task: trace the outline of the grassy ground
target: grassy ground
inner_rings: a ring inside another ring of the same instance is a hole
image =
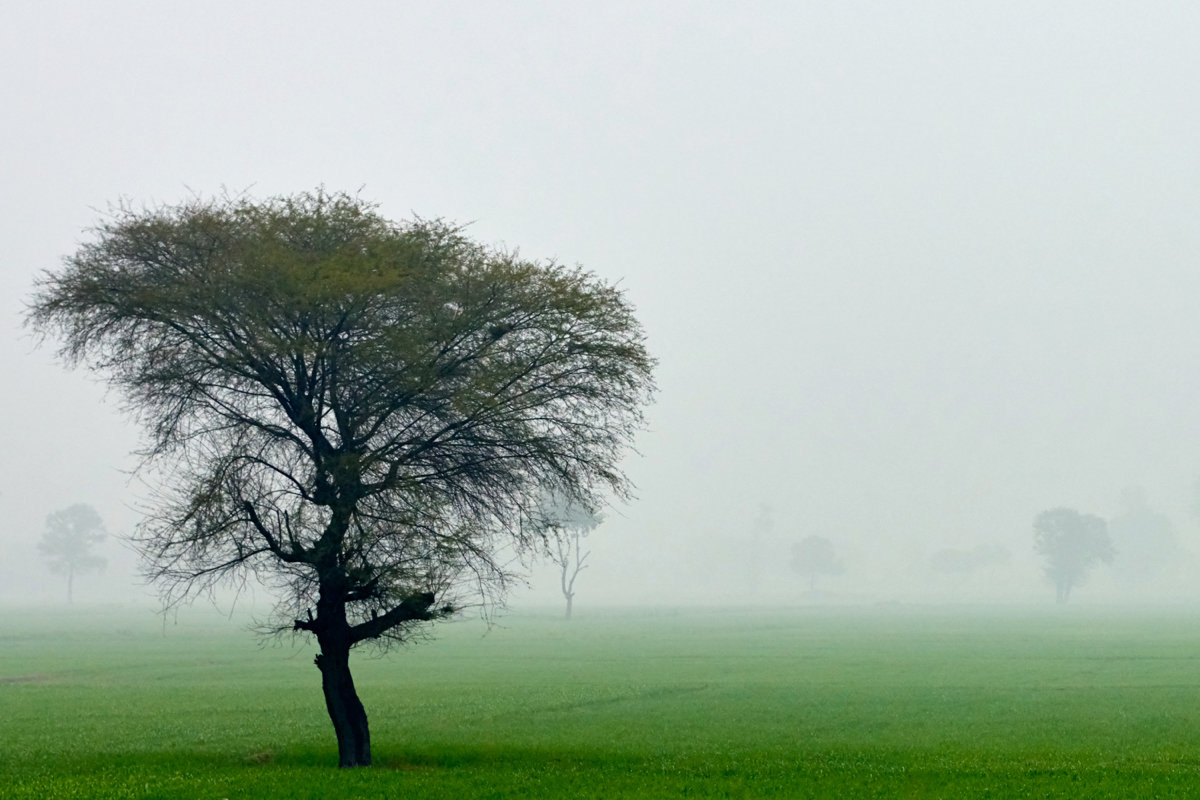
[[[1179,613],[1106,615],[1069,610],[1014,613],[904,610],[641,613],[584,616],[568,624],[551,617],[510,617],[489,633],[473,623],[444,626],[436,641],[380,659],[358,658],[355,677],[371,718],[376,769],[340,772],[309,646],[259,648],[243,627],[193,614],[164,629],[152,614],[3,614],[0,632],[0,798],[300,798],[945,797],[1197,797],[1200,787],[1200,617]]]

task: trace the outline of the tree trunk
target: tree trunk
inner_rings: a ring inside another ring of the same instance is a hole
[[[322,684],[328,712],[334,727],[338,745],[340,767],[371,766],[370,738],[366,712],[357,695],[349,667],[349,645],[337,640],[331,641],[322,639],[322,653],[316,657],[315,662],[322,674]]]
[[[1071,588],[1071,583],[1067,580],[1060,580],[1057,584],[1057,604],[1066,604],[1068,601]]]
[[[565,619],[570,620],[572,616],[573,594],[567,594],[566,597],[566,602]]]

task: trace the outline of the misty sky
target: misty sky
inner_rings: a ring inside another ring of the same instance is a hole
[[[620,603],[746,598],[748,574],[784,592],[790,543],[812,534],[827,536],[849,553],[848,575],[886,575],[942,548],[1002,543],[1041,592],[1031,550],[1033,515],[1060,504],[1111,518],[1126,487],[1142,486],[1151,505],[1171,517],[1185,546],[1200,553],[1192,490],[1200,473],[1200,140],[1200,7],[1193,3],[945,3],[252,2],[47,2],[9,7],[0,26],[0,219],[5,427],[0,452],[0,600],[42,592],[33,547],[47,513],[78,501],[95,505],[115,534],[132,529],[145,488],[127,476],[138,430],[88,374],[66,371],[21,329],[22,309],[38,271],[56,268],[112,201],[169,202],[228,189],[266,196],[315,188],[359,191],[394,219],[416,214],[468,223],[475,239],[583,266],[623,285],[647,329],[661,390],[636,456],[626,462],[641,499],[613,513],[593,537],[593,568],[579,579],[579,608],[590,596]],[[758,565],[747,554],[752,517],[763,501],[775,509],[775,528],[758,538]],[[540,572],[530,597],[553,599],[554,585]],[[113,544],[108,553],[119,575],[129,559]]]

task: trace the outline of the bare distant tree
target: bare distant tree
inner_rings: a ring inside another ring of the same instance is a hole
[[[575,581],[581,571],[586,568],[585,562],[591,551],[581,552],[581,540],[586,534],[579,531],[570,531],[556,538],[556,551],[552,558],[559,566],[561,570],[561,587],[566,603],[564,617],[568,620],[572,618]]]
[[[559,567],[561,588],[566,603],[565,619],[571,619],[573,611],[573,599],[575,595],[575,582],[580,572],[587,568],[586,560],[591,553],[582,551],[582,542],[603,520],[603,515],[591,511],[580,504],[568,501],[559,496],[550,495],[542,504],[545,528],[553,538],[550,558]]]
[[[53,573],[67,575],[67,603],[73,603],[73,585],[75,576],[82,573],[100,571],[106,566],[106,559],[92,554],[92,548],[104,540],[107,534],[99,514],[88,504],[76,504],[47,515],[45,529],[37,546]]]
[[[829,539],[819,536],[809,536],[793,546],[791,566],[794,570],[809,580],[809,591],[815,591],[817,578],[824,575],[831,576],[842,574],[844,570],[844,564],[837,556],[835,547]]]

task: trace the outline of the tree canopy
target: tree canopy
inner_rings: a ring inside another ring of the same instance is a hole
[[[368,728],[347,669],[349,649],[363,642],[406,641],[422,626],[465,606],[501,599],[518,560],[543,542],[528,520],[546,487],[587,507],[598,507],[604,494],[627,498],[630,486],[618,463],[639,427],[654,386],[643,332],[621,290],[582,269],[528,259],[469,240],[462,229],[437,220],[389,221],[370,202],[321,190],[263,201],[228,197],[149,209],[117,208],[60,270],[43,275],[28,314],[35,331],[60,339],[65,360],[97,370],[118,388],[145,429],[144,464],[162,476],[161,488],[135,538],[148,570],[172,604],[223,582],[255,577],[279,591],[278,624],[314,634],[322,648],[317,660],[344,767],[370,763]]]
[[[812,535],[793,545],[791,565],[795,571],[809,579],[809,591],[816,591],[816,579],[820,576],[834,576],[842,574],[845,569],[843,561],[838,557],[833,542],[824,537]]]

